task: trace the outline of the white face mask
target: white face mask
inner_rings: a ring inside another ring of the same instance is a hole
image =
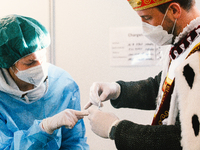
[[[34,85],[37,87],[41,85],[41,82],[42,84],[48,75],[48,64],[46,63],[41,63],[43,64],[33,67],[32,67],[28,69],[20,71],[16,66],[15,68],[19,71],[16,74],[17,77],[21,80]]]
[[[40,86],[31,90],[25,92],[27,93],[24,97],[24,98],[26,101],[27,102],[39,100],[41,98],[46,94],[48,87],[48,79],[44,82],[42,82]]]
[[[143,32],[144,36],[145,36],[154,43],[159,46],[168,45],[172,44],[172,41],[174,36],[173,34],[177,19],[175,21],[173,27],[172,32],[170,35],[165,29],[164,31],[162,25],[163,23],[165,18],[168,11],[168,8],[167,10],[162,21],[161,25],[155,26],[149,24],[144,22],[142,22]]]

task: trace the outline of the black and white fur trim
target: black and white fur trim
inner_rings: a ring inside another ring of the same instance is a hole
[[[200,148],[200,52],[198,51],[193,54],[187,59],[176,69],[175,76],[175,81],[176,89],[178,96],[178,100],[180,113],[181,129],[182,130],[181,134],[182,138],[181,143],[183,150],[199,150]]]

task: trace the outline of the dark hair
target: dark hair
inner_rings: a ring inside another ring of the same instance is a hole
[[[169,5],[174,2],[177,3],[179,3],[182,8],[188,11],[189,11],[191,7],[195,4],[195,0],[173,0],[173,1],[157,6],[157,7],[161,13],[162,11],[163,15],[166,11]]]

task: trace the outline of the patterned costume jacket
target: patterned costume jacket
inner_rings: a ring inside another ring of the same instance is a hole
[[[169,50],[167,51],[166,58],[162,71],[162,75],[160,74],[154,78],[150,78],[136,82],[132,81],[131,82],[117,81],[121,87],[121,93],[118,99],[110,101],[114,108],[135,108],[139,109],[152,110],[156,108],[155,101],[157,101],[157,109],[161,101],[163,84],[167,75],[172,79],[174,78],[175,84],[171,98],[169,113],[168,119],[163,120],[164,125],[153,126],[145,125],[140,125],[123,119],[117,126],[115,136],[115,144],[118,149],[140,149],[169,150],[177,150],[181,149],[188,150],[196,150],[200,149],[200,135],[199,137],[200,125],[199,121],[200,115],[200,51],[198,51],[200,46],[200,18],[196,18],[195,20],[191,21],[189,25],[184,28],[182,33],[175,39],[174,48],[170,52],[170,58],[169,55]],[[192,50],[196,50],[191,55]]]
[[[172,95],[169,114],[167,124],[170,125],[175,123],[175,119],[179,112],[180,113],[181,131],[181,145],[184,150],[195,150],[200,149],[200,140],[199,131],[200,123],[199,125],[200,111],[200,50],[200,35],[200,18],[196,18],[198,19],[194,20],[187,26],[176,40],[177,41],[186,34],[187,42],[182,44],[179,48],[183,50],[182,53],[173,60],[171,65],[178,66],[173,68],[175,79],[175,87]],[[166,74],[166,70],[162,75]],[[161,80],[162,81],[164,76],[163,76]]]

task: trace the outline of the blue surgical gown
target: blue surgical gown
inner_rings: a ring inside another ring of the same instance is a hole
[[[60,149],[73,150],[87,150],[90,148],[86,142],[85,131],[85,127],[83,119],[79,120],[73,129],[67,129],[63,127],[54,131],[54,133],[50,135],[40,129],[39,123],[45,118],[50,117],[66,109],[80,110],[80,94],[78,86],[67,72],[53,65],[49,66],[48,76],[49,84],[47,93],[40,99],[34,102],[28,103],[15,99],[11,96],[4,92],[0,91],[0,149],[11,150],[56,150]]]

